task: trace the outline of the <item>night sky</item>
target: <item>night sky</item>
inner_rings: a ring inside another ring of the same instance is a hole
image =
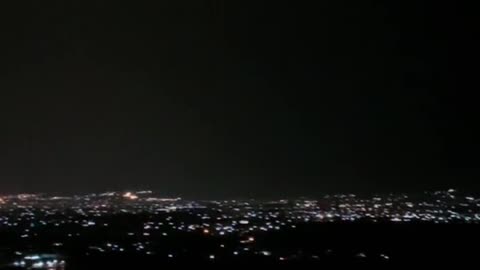
[[[474,69],[468,67],[474,51],[473,9],[431,1],[308,1],[152,1],[148,4],[132,2],[96,1],[14,1],[0,6],[0,193],[23,192],[82,192],[149,188],[162,194],[198,198],[312,196],[334,192],[386,192],[415,191],[454,187],[471,191],[480,191],[477,99],[467,90],[476,90]]]

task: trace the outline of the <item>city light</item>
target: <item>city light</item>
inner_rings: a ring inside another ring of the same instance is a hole
[[[172,260],[180,258],[187,251],[167,246],[160,250],[154,243],[170,243],[180,235],[184,237],[199,236],[206,241],[217,241],[216,247],[222,249],[222,254],[215,249],[204,255],[210,260],[220,261],[225,255],[224,251],[234,257],[250,256],[273,257],[277,260],[293,260],[299,256],[294,252],[290,254],[280,254],[270,249],[262,248],[262,239],[261,235],[285,230],[298,231],[306,224],[353,223],[360,221],[364,223],[389,222],[397,224],[422,223],[443,224],[455,223],[480,224],[480,199],[471,195],[462,195],[455,191],[437,191],[422,194],[416,197],[400,194],[384,196],[361,197],[351,195],[330,195],[316,200],[306,199],[268,201],[254,200],[198,201],[157,197],[152,193],[117,192],[58,197],[50,197],[46,195],[12,195],[2,196],[2,206],[0,210],[0,229],[11,231],[9,237],[16,238],[21,243],[33,243],[46,232],[54,233],[60,236],[46,244],[57,251],[68,250],[72,242],[83,239],[87,245],[83,247],[87,255],[103,254],[132,254],[158,256]],[[23,251],[15,250],[15,254],[21,258],[11,262],[17,267],[28,264],[31,269],[53,268],[54,263],[59,264],[61,260],[37,254],[23,256]],[[363,251],[354,253],[357,259],[377,258],[386,261],[391,259],[392,255],[385,252],[372,253]],[[97,242],[88,240],[91,235],[99,233],[104,234],[115,231],[124,237]],[[316,259],[330,252],[310,254],[310,258]],[[112,218],[122,218],[123,222],[113,221]],[[224,241],[236,239],[235,244]]]

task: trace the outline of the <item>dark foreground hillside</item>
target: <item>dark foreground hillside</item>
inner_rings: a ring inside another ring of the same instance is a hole
[[[149,243],[152,252],[148,255],[128,250],[121,252],[97,252],[87,246],[94,242],[101,242],[108,238],[110,242],[121,243],[124,239],[111,239],[117,233],[113,231],[90,235],[88,239],[77,239],[61,252],[66,261],[66,269],[160,269],[168,265],[184,265],[209,266],[220,265],[249,266],[253,265],[266,266],[279,266],[340,265],[344,264],[389,266],[396,265],[460,263],[473,262],[477,260],[478,250],[475,246],[480,240],[480,225],[467,224],[358,223],[330,223],[326,224],[304,224],[292,229],[257,234],[251,237],[255,241],[242,240],[246,236],[218,237],[206,237],[200,234],[172,234],[165,238],[154,238]],[[14,246],[8,245],[8,235],[0,233],[1,239],[7,240],[0,242],[0,247],[4,254],[2,259],[6,261]],[[28,248],[33,252],[58,252],[59,250],[45,250],[43,241],[31,242]]]

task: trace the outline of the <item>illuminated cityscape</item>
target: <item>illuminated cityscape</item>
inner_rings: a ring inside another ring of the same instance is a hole
[[[352,194],[328,195],[318,199],[242,200],[197,201],[178,198],[163,198],[150,191],[108,192],[104,193],[68,196],[51,196],[43,194],[2,195],[0,202],[0,234],[3,240],[0,245],[3,255],[3,265],[32,269],[62,269],[67,262],[60,257],[68,257],[74,254],[87,258],[93,258],[107,254],[114,257],[126,254],[145,259],[150,257],[169,262],[190,258],[203,262],[228,262],[247,258],[275,263],[284,263],[309,260],[320,261],[348,256],[359,261],[372,259],[388,263],[396,255],[389,252],[361,250],[352,253],[332,248],[309,250],[308,245],[296,247],[271,244],[278,240],[271,236],[283,239],[281,235],[308,231],[308,227],[334,224],[341,227],[350,224],[446,224],[480,224],[480,198],[464,195],[452,189],[413,195],[395,194],[362,197]],[[41,255],[52,260],[35,261]],[[55,254],[59,258],[37,254]]]
[[[237,268],[280,269],[284,266],[300,269],[336,269],[354,264],[354,269],[391,269],[393,265],[406,269],[438,265],[477,265],[480,239],[480,111],[475,89],[477,74],[471,66],[478,51],[476,41],[478,15],[472,1],[278,1],[164,0],[152,1],[2,1],[0,55],[0,270],[145,270],[184,266],[188,269]]]

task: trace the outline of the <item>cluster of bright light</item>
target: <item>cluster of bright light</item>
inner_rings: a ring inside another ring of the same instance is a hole
[[[12,265],[16,267],[20,267],[30,269],[63,269],[65,266],[65,261],[60,259],[57,255],[27,255],[21,259],[13,262]]]
[[[125,192],[127,193],[123,194],[123,197],[130,200],[134,200],[138,199],[138,195],[135,194],[131,192]]]

